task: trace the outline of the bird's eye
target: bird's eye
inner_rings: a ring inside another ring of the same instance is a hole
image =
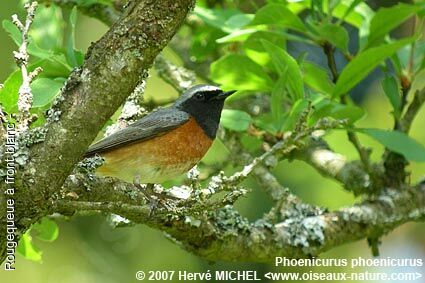
[[[196,100],[204,100],[205,97],[203,93],[196,93],[194,96]]]

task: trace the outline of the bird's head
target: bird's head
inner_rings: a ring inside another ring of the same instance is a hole
[[[204,130],[206,134],[212,138],[215,138],[216,133],[218,126],[225,99],[236,91],[228,91],[226,92],[215,86],[209,85],[198,85],[190,88],[183,93],[179,99],[175,102],[173,106],[181,110],[186,112],[192,116]]]

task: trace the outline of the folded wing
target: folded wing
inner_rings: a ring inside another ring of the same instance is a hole
[[[125,145],[150,139],[164,134],[173,129],[174,129],[188,121],[190,117],[187,113],[174,108],[165,108],[157,111],[153,112],[124,129],[120,130],[109,136],[90,146],[84,156],[87,157],[99,153],[105,152]]]

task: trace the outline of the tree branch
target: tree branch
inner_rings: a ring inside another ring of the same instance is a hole
[[[363,164],[358,161],[348,161],[346,157],[331,150],[326,142],[320,139],[310,140],[306,146],[300,150],[295,151],[292,157],[304,161],[313,167],[325,177],[331,178],[341,182],[346,190],[353,192],[356,196],[364,193],[369,194],[376,193],[383,185],[381,181],[384,176],[383,172],[384,170],[382,166],[377,164],[371,165],[371,169],[376,177],[374,183],[370,178],[369,173],[364,170]]]
[[[108,182],[104,184],[100,183],[91,189],[97,191],[107,189],[108,193],[103,195],[103,199],[59,200],[54,202],[54,211],[65,214],[69,214],[75,211],[98,211],[114,213],[126,218],[135,223],[142,223],[166,232],[186,249],[208,260],[248,261],[261,262],[272,262],[276,256],[299,257],[315,256],[336,246],[368,237],[380,236],[409,221],[425,221],[425,185],[420,185],[403,190],[383,190],[375,199],[366,201],[350,207],[343,208],[333,212],[326,212],[318,210],[313,214],[298,204],[291,217],[274,224],[265,219],[251,223],[236,212],[230,205],[216,211],[204,211],[203,213],[191,216],[187,214],[169,216],[167,213],[157,213],[149,217],[150,210],[148,206],[135,205],[131,201],[127,203],[117,202],[115,197],[112,202],[108,188],[112,184]],[[86,191],[86,195],[93,194]]]

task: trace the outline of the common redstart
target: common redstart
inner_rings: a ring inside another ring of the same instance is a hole
[[[97,169],[97,173],[104,176],[111,176],[129,182],[133,182],[149,184],[161,183],[176,177],[186,172],[199,162],[209,149],[216,135],[225,99],[236,91],[223,92],[220,88],[209,85],[198,85],[186,90],[172,106],[155,111],[135,122],[126,128],[122,129],[90,146],[85,155],[86,157],[98,154],[104,159],[104,164]]]

